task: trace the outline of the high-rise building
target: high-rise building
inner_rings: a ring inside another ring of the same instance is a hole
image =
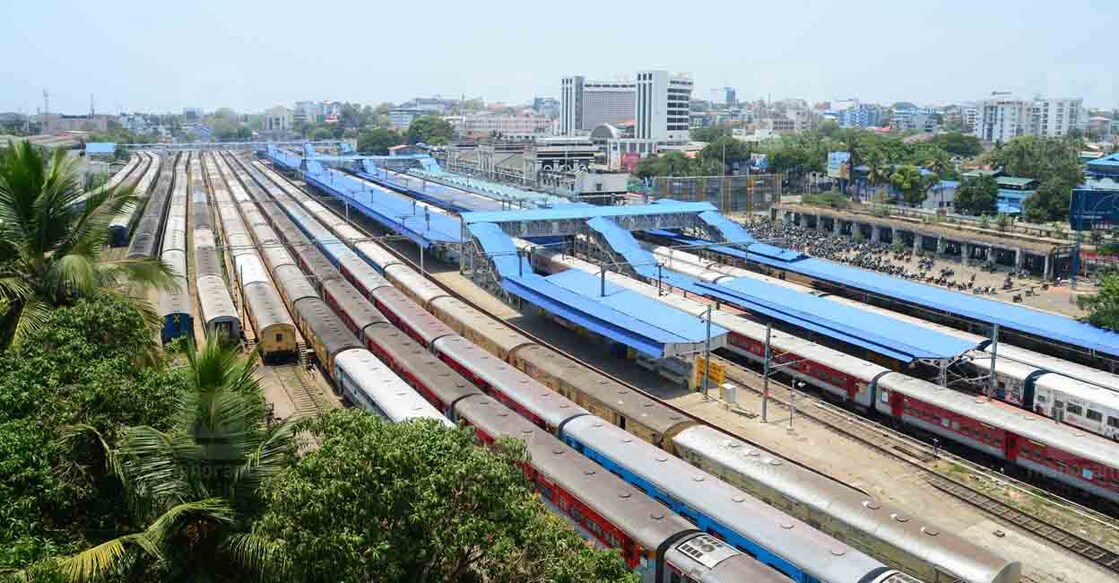
[[[1022,135],[1033,135],[1043,137],[1057,137],[1067,135],[1073,130],[1082,129],[1085,111],[1080,98],[1046,98],[1020,99],[1003,92],[993,92],[990,98],[978,104],[974,134],[982,140],[989,142],[1005,142]]]
[[[1033,101],[1032,120],[1033,134],[1043,137],[1056,137],[1065,136],[1075,129],[1081,129],[1082,98],[1038,98]]]
[[[584,132],[589,132],[601,124],[619,124],[633,118],[635,94],[634,83],[628,80],[614,81],[589,81],[581,76],[564,77],[561,82],[560,133],[564,135],[572,135]]]
[[[718,87],[710,90],[710,102],[715,105],[730,107],[733,107],[737,105],[737,100],[736,89],[731,87]]]
[[[637,89],[635,115],[635,137],[639,139],[670,142],[688,141],[689,135],[690,102],[693,84],[691,78],[680,76],[671,76],[663,70],[640,71],[637,76]]]

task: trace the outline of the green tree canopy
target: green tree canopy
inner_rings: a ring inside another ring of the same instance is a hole
[[[287,422],[269,424],[266,404],[253,373],[256,355],[241,356],[238,350],[212,337],[199,350],[188,352],[187,389],[178,398],[164,405],[170,411],[170,427],[166,431],[144,425],[122,428],[111,441],[93,427],[84,427],[103,446],[108,474],[119,479],[141,528],[103,542],[59,562],[70,579],[85,579],[118,572],[124,568],[165,578],[195,580],[222,577],[236,578],[242,567],[262,567],[269,564],[272,550],[246,531],[262,507],[261,486],[294,458],[294,424]]]
[[[161,358],[152,363],[142,358],[154,333],[126,301],[114,296],[102,294],[79,299],[73,305],[49,312],[42,326],[28,334],[26,341],[0,354],[0,475],[0,558],[0,570],[23,568],[50,555],[72,552],[132,525],[120,484],[89,465],[97,454],[63,439],[67,425],[88,424],[113,440],[123,425],[145,425],[159,429],[168,429],[171,418],[167,403],[173,402],[185,391],[187,378]]]
[[[919,206],[926,198],[928,189],[931,184],[929,179],[921,175],[919,168],[912,165],[904,165],[898,167],[889,177],[889,183],[900,191],[905,202],[913,206]]]
[[[1063,221],[1068,219],[1068,207],[1072,189],[1082,182],[1082,169],[1079,156],[1083,141],[1076,137],[1049,137],[1021,136],[997,147],[988,155],[992,164],[1003,169],[1008,175],[1034,178],[1040,182],[1037,193],[1026,199],[1024,213],[1027,219],[1033,222]]]
[[[722,125],[715,125],[713,126],[695,128],[690,131],[690,136],[692,140],[702,142],[713,142],[717,139],[723,137],[730,136],[731,132],[730,128]]]
[[[1101,277],[1098,293],[1091,296],[1082,296],[1077,298],[1080,307],[1089,311],[1087,321],[1096,326],[1107,329],[1119,331],[1119,274],[1111,273]]]
[[[388,148],[402,143],[405,139],[398,132],[388,129],[378,127],[376,128],[362,130],[358,135],[357,140],[357,149],[359,153],[367,155],[388,155]]]
[[[993,215],[997,213],[997,206],[998,186],[995,178],[988,176],[965,180],[956,191],[954,205],[957,212],[973,215]]]
[[[104,260],[102,253],[108,234],[108,225],[121,209],[136,200],[128,188],[106,189],[85,194],[81,188],[76,161],[60,149],[48,160],[30,142],[22,141],[9,147],[0,158],[0,319],[0,344],[17,343],[31,330],[41,325],[51,309],[97,293],[119,294],[121,284],[131,283],[141,288],[151,285],[166,289],[175,284],[168,267],[157,259]],[[154,320],[154,313],[144,301],[133,299],[132,307]]]
[[[982,144],[976,136],[964,134],[960,132],[948,132],[937,135],[934,143],[940,148],[952,155],[968,158],[975,157],[982,153]]]
[[[440,145],[449,142],[453,136],[453,128],[450,123],[440,117],[429,115],[416,118],[411,123],[407,131],[406,137],[409,144],[423,143],[431,145]]]
[[[634,581],[616,552],[596,550],[586,545],[576,533],[547,511],[531,492],[516,463],[522,456],[523,447],[500,448],[496,455],[478,446],[469,430],[442,428],[431,422],[386,423],[359,410],[339,411],[308,422],[307,427],[321,439],[321,448],[307,454],[271,484],[268,495],[269,507],[254,533],[279,549],[286,566],[285,578],[306,581],[573,581]]]

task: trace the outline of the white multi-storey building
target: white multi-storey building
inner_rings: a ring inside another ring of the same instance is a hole
[[[667,142],[680,142],[687,141],[689,137],[690,102],[693,85],[691,78],[680,76],[671,76],[664,70],[640,71],[637,76],[637,90],[635,116],[635,138],[640,139]]]
[[[473,115],[446,118],[452,125],[459,136],[476,138],[497,137],[509,140],[528,140],[538,136],[552,135],[554,121],[539,114],[514,115],[482,113]]]
[[[628,80],[608,81],[590,81],[581,76],[572,76],[561,79],[560,133],[564,135],[573,135],[590,131],[602,124],[616,125],[633,118],[635,98],[635,87],[633,82]]]
[[[1033,116],[1032,118],[1033,101],[1013,97],[1006,93],[994,92],[990,99],[979,102],[975,130],[975,135],[982,140],[989,142],[1006,142],[1016,137],[1032,133]]]
[[[1046,137],[1054,137],[1065,136],[1075,129],[1081,129],[1082,99],[1078,98],[1037,98],[1033,104],[1033,118],[1032,122],[1035,135]]]
[[[1033,135],[1043,137],[1057,137],[1066,135],[1075,129],[1083,129],[1084,110],[1081,98],[1063,98],[1059,99],[1036,97],[1030,100],[1011,97],[1005,93],[994,92],[991,98],[978,103],[974,132],[977,137],[988,142],[1004,142],[1023,135]]]

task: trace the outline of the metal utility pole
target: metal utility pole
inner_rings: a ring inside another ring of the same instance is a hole
[[[771,354],[771,324],[767,323],[766,330],[764,352],[763,390],[761,412],[763,424],[768,421],[767,416],[769,393],[769,385]]]
[[[703,379],[703,393],[705,399],[709,398],[709,383],[711,347],[711,319],[713,306],[708,303],[706,315],[706,326],[705,351],[704,361],[705,369]]]
[[[795,405],[795,396],[797,388],[801,387],[804,385],[803,381],[794,381],[789,385],[790,389],[790,401],[789,403],[790,407],[789,428],[792,429],[796,410]]]
[[[424,247],[421,243],[417,242],[418,247],[419,251],[419,263],[421,275],[425,275],[424,258],[425,253],[424,252]]]
[[[996,394],[997,385],[996,374],[996,369],[998,342],[999,324],[993,324],[991,342],[991,359],[988,391],[988,396],[992,396]]]
[[[605,298],[606,292],[606,265],[605,263],[600,266],[600,296]]]

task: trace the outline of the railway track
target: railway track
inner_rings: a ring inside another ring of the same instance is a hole
[[[1059,504],[1062,508],[1111,531],[1119,538],[1119,529],[1109,517],[1066,500],[1055,501],[1052,495],[1018,484],[968,461],[943,452],[935,453],[924,443],[834,407],[821,400],[805,396],[803,405],[799,404],[796,410],[831,429],[920,468],[927,474],[926,479],[932,486],[958,498],[1002,521],[1035,535],[1114,573],[1119,573],[1119,555],[1058,526],[1038,520],[1025,513],[955,480],[940,474],[932,466],[944,459],[950,459],[972,472],[1050,504]],[[715,356],[727,365],[728,377],[746,389],[761,394],[746,379],[760,380],[760,374]],[[686,412],[572,355],[567,355],[581,365],[605,375],[682,413]],[[513,323],[503,320],[504,324],[543,346],[557,350],[555,346]],[[434,279],[428,279],[447,293],[477,309],[483,309],[468,298]],[[416,262],[391,244],[384,246],[399,259],[418,270]],[[781,399],[772,397],[770,401],[788,408],[789,404]],[[857,490],[861,490],[841,480],[828,476],[835,481]],[[353,223],[355,227],[369,234],[362,225]],[[321,203],[328,204],[324,198],[315,196]],[[763,450],[771,451],[759,444],[752,444]],[[1024,576],[1023,581],[1037,581]],[[783,386],[770,380],[775,387]],[[807,469],[825,475],[812,468]]]
[[[291,417],[298,419],[317,415],[331,408],[329,403],[322,396],[311,380],[307,378],[307,373],[303,364],[299,362],[286,363],[268,366],[293,405],[294,411]]]
[[[931,476],[926,480],[937,488],[958,498],[1024,530],[1058,545],[1114,572],[1119,574],[1119,555],[1076,535],[1032,517],[1023,512],[995,500],[984,494],[953,480],[938,476]]]
[[[1094,510],[1020,483],[944,451],[932,452],[927,444],[859,417],[816,398],[803,396],[805,404],[796,406],[796,412],[810,418],[841,434],[856,440],[923,470],[925,479],[930,485],[979,509],[1001,521],[1061,547],[1114,573],[1119,574],[1119,554],[1057,525],[1036,518],[944,474],[935,466],[939,461],[946,460],[984,478],[1022,494],[1039,503],[1059,507],[1059,511],[1070,512],[1119,538],[1119,528],[1112,519]],[[760,382],[762,375],[716,355],[712,361],[719,361],[727,367],[728,377],[744,388],[760,395],[761,391],[754,387],[754,382]],[[776,397],[771,389],[769,400],[788,409],[789,403],[784,398]],[[770,384],[785,391],[789,388],[771,379]]]

